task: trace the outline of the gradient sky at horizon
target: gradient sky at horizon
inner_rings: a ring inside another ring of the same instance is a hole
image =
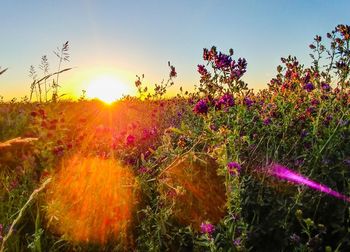
[[[238,1],[181,0],[177,1],[157,1],[153,0],[143,1],[97,1],[87,0],[35,1],[3,0],[0,5],[1,27],[1,39],[0,66],[9,68],[7,72],[0,76],[0,95],[7,99],[29,95],[29,86],[31,82],[29,75],[30,64],[36,66],[41,77],[38,67],[42,55],[48,55],[51,71],[56,71],[58,62],[52,51],[68,40],[70,44],[70,62],[63,66],[75,68],[61,75],[62,92],[71,97],[78,97],[82,89],[86,89],[89,81],[99,75],[116,75],[121,82],[133,86],[136,74],[145,74],[145,81],[150,84],[157,83],[168,76],[168,60],[176,67],[179,76],[175,81],[177,89],[181,86],[190,91],[199,81],[196,65],[203,63],[201,51],[214,45],[220,50],[227,52],[229,48],[234,48],[235,57],[245,57],[248,62],[248,70],[244,79],[251,88],[263,88],[276,72],[276,67],[280,62],[280,57],[291,54],[297,56],[301,62],[307,65],[311,62],[308,55],[310,51],[308,46],[316,34],[324,35],[340,23],[350,24],[350,1],[343,0],[335,1],[298,0],[294,1],[260,1],[256,0]]]

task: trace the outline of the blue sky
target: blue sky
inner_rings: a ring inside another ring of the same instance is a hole
[[[176,67],[178,74],[176,82],[177,88],[182,86],[186,89],[192,89],[199,79],[196,69],[197,64],[202,63],[202,51],[204,47],[209,48],[213,45],[226,52],[231,46],[235,52],[235,57],[245,57],[248,62],[248,71],[245,78],[251,88],[262,88],[274,75],[281,56],[296,55],[302,63],[310,64],[308,45],[316,34],[324,35],[340,23],[350,24],[350,1],[283,1],[234,1],[187,1],[183,0],[175,1],[138,1],[76,0],[46,1],[2,0],[0,9],[1,23],[1,37],[0,66],[10,68],[7,72],[0,76],[0,94],[7,99],[28,95],[30,80],[28,73],[30,65],[39,66],[41,55],[48,55],[51,70],[55,70],[58,63],[52,51],[66,41],[70,42],[71,61],[66,66],[76,67],[72,70],[62,75],[62,89],[73,96],[77,95],[95,75],[108,74],[116,74],[123,83],[133,85],[135,75],[144,73],[149,83],[159,82],[168,75],[168,59]]]

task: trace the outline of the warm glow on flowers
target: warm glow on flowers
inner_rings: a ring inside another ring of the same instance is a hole
[[[48,226],[55,232],[64,236],[65,239],[81,242],[91,241],[104,244],[110,238],[119,239],[128,234],[132,216],[137,199],[135,195],[135,182],[133,174],[128,167],[123,166],[115,160],[111,159],[102,159],[94,157],[90,158],[76,156],[62,163],[62,166],[54,178],[47,193],[47,214]]]

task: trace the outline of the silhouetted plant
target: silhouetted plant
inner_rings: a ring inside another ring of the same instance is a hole
[[[41,59],[41,63],[39,67],[43,72],[43,73],[46,77],[48,74],[49,69],[49,65],[48,60],[46,55],[43,55]],[[47,79],[44,80],[45,96],[45,100],[47,103],[47,95],[49,91],[48,92],[47,85]],[[39,85],[40,87],[40,84]]]
[[[36,97],[38,100],[37,88],[36,90],[37,84],[37,76],[35,68],[32,64],[30,67],[29,73],[29,77],[31,77],[33,81],[30,87],[30,97],[29,99],[31,102],[33,94],[35,91]]]
[[[61,49],[57,48],[55,55],[59,58],[58,71],[53,73],[49,73],[49,63],[46,55],[42,56],[41,63],[38,67],[44,72],[44,77],[38,79],[36,69],[35,71],[34,65],[30,67],[30,76],[33,80],[33,81],[30,87],[30,102],[32,99],[33,93],[35,92],[37,100],[41,102],[45,98],[46,103],[48,100],[48,95],[51,90],[52,94],[51,101],[55,102],[58,101],[59,96],[58,93],[58,88],[60,87],[58,84],[59,79],[59,75],[64,72],[71,70],[72,68],[61,69],[63,61],[69,61],[68,46],[68,42],[64,43]],[[48,81],[51,77],[56,77],[56,81],[54,78],[52,80],[52,84],[48,86]],[[43,92],[41,86],[44,83],[44,89],[45,97],[43,97]]]
[[[0,66],[0,75],[1,75],[7,71],[8,69],[9,68],[2,69],[2,71]]]
[[[69,41],[66,41],[62,46],[61,48],[57,48],[57,51],[54,51],[54,54],[58,57],[59,61],[59,63],[56,77],[56,81],[53,81],[52,88],[53,86],[53,92],[52,99],[53,101],[57,101],[58,99],[58,88],[60,87],[59,84],[59,77],[61,70],[61,66],[63,62],[68,61],[69,61],[69,52],[68,54],[69,46]]]

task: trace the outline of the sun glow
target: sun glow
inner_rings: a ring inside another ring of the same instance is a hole
[[[96,98],[103,101],[107,103],[111,103],[118,99],[119,99],[124,95],[131,94],[131,88],[117,79],[113,77],[109,76],[100,76],[102,77],[98,77],[91,80],[89,86],[87,87],[86,94],[88,98]]]

